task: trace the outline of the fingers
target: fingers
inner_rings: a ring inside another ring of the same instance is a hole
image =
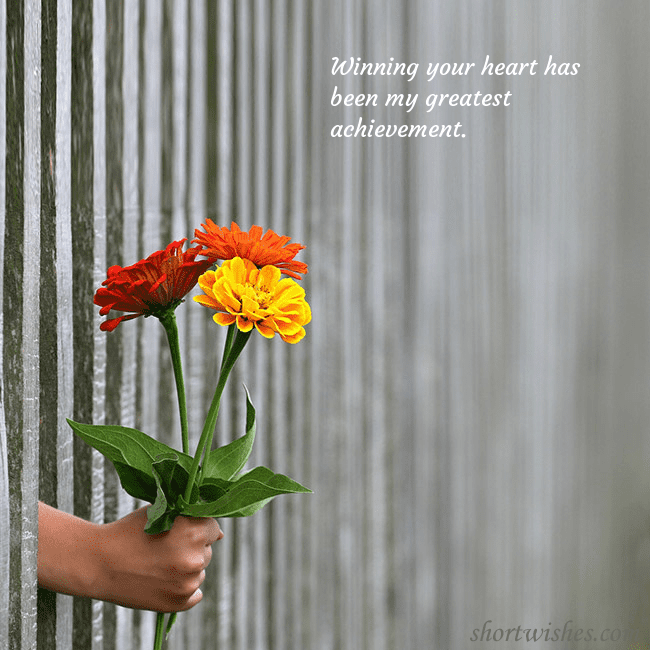
[[[167,584],[164,611],[185,611],[192,608],[202,600],[203,594],[200,588],[206,577],[206,568],[212,559],[212,544],[224,537],[216,519],[179,516],[175,519],[172,529],[159,538],[167,550]]]
[[[192,517],[180,516],[175,519],[173,528],[180,534],[187,534],[192,543],[206,545],[210,545],[223,538],[224,535],[215,519],[211,518],[198,518]]]
[[[184,611],[193,607],[201,601],[203,597],[203,593],[199,586],[205,581],[206,575],[204,568],[199,573],[187,574],[181,576],[176,580],[174,585],[164,592],[163,596],[165,603],[160,605],[160,610],[168,612],[175,611]]]
[[[146,508],[141,508],[119,520],[101,527],[101,553],[100,574],[94,596],[123,606],[163,612],[182,611],[194,607],[204,597],[200,588],[205,579],[205,570],[212,558],[212,544],[222,538],[223,533],[215,519],[177,516],[170,531],[156,535],[149,535],[144,532],[147,517]]]
[[[198,588],[189,596],[168,595],[164,597],[161,597],[160,602],[149,608],[153,611],[158,611],[166,613],[187,611],[196,605],[202,600],[203,596],[202,589]]]
[[[224,533],[220,528],[216,519],[211,518],[206,521],[210,522],[210,537],[211,541],[209,543],[210,545],[215,542],[220,540],[224,537]]]
[[[212,543],[222,539],[224,535],[216,520],[211,518],[194,518],[178,516],[175,523],[179,522],[179,531],[187,534],[196,552],[190,556],[186,553],[184,565],[177,568],[180,579],[178,583],[179,590],[171,597],[173,604],[170,609],[174,611],[186,611],[198,604],[203,599],[203,592],[199,587],[204,581],[206,577],[206,568],[212,559]]]
[[[190,518],[199,531],[204,540],[204,544],[209,546],[223,538],[224,534],[220,528],[216,519],[210,518]]]
[[[176,609],[173,611],[186,611],[190,609],[196,605],[202,600],[203,596],[201,589],[197,589],[191,597],[187,601],[182,604]]]

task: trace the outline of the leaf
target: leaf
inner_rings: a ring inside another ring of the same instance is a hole
[[[73,431],[92,447],[96,449],[112,462],[115,467],[124,489],[132,496],[152,502],[156,499],[156,484],[151,466],[158,456],[173,454],[178,458],[178,462],[188,473],[192,462],[192,458],[173,449],[142,432],[135,429],[114,425],[89,425],[67,420]]]
[[[157,473],[161,481],[162,487],[168,500],[175,505],[179,496],[185,493],[189,477],[189,473],[181,464],[178,452],[169,452],[164,454],[159,455],[152,465],[152,469]],[[198,498],[198,490],[195,485],[192,493],[192,497],[190,501],[193,502]]]
[[[161,533],[170,530],[173,525],[174,520],[178,512],[171,509],[165,494],[163,487],[164,482],[160,475],[158,466],[154,465],[152,468],[157,487],[157,495],[155,501],[147,510],[147,523],[144,529],[145,532],[152,535]]]
[[[268,499],[264,499],[244,508],[233,513],[228,517],[246,517],[251,516],[257,512],[270,502],[274,497],[269,497]]]
[[[216,478],[230,481],[240,472],[246,463],[251,453],[255,437],[256,426],[255,421],[255,410],[252,404],[248,390],[244,385],[246,393],[246,433],[241,437],[228,444],[211,451],[207,456],[203,470],[203,478]]]
[[[135,498],[143,500],[152,504],[156,497],[156,485],[154,477],[138,469],[125,464],[114,461],[113,464],[116,470],[122,486],[127,493]]]
[[[209,503],[188,504],[182,499],[178,500],[182,515],[205,517],[226,517],[249,516],[265,505],[274,497],[281,494],[300,493],[308,493],[312,491],[288,477],[280,474],[275,474],[266,467],[258,467],[243,475],[233,482],[227,492],[221,497]]]
[[[199,488],[199,497],[205,502],[212,502],[224,495],[230,486],[230,482],[220,479],[208,478],[203,480],[203,481]]]
[[[147,511],[148,522],[144,532],[151,534],[157,534],[171,529],[175,518],[180,513],[179,500],[184,493],[189,479],[189,473],[180,463],[179,455],[175,451],[159,455],[152,465],[152,470],[156,485],[156,497],[154,503]],[[191,503],[195,503],[200,495],[196,484],[192,490]]]
[[[180,452],[136,429],[115,425],[93,425],[78,423],[68,419],[68,423],[75,432],[90,445],[99,451],[111,461],[117,460],[130,466],[148,471],[149,466],[158,456],[166,454],[174,454],[178,456],[180,464],[189,471],[193,460],[190,456]]]

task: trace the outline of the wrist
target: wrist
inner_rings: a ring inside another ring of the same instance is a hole
[[[103,525],[95,524],[39,503],[38,581],[40,586],[50,590],[76,596],[98,598],[103,588],[104,575]]]
[[[108,531],[110,524],[97,524],[86,522],[88,525],[85,538],[85,546],[83,550],[85,571],[81,572],[82,576],[83,587],[86,591],[86,596],[97,600],[108,600],[113,583],[110,559],[110,550],[109,546],[110,538]]]

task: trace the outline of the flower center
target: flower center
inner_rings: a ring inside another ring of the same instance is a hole
[[[272,301],[272,297],[271,293],[263,290],[257,287],[254,287],[255,297],[255,301],[257,302],[261,309],[267,309]]]

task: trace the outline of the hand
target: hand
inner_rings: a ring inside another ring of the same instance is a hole
[[[215,519],[201,518],[177,517],[171,530],[158,535],[149,535],[143,531],[146,521],[146,508],[142,508],[113,523],[101,525],[92,524],[39,503],[39,546],[38,567],[39,585],[55,591],[109,601],[127,607],[163,612],[182,611],[192,608],[203,598],[199,587],[205,578],[205,570],[212,556],[212,544],[224,536]]]
[[[201,518],[177,517],[171,530],[157,535],[150,535],[144,532],[146,521],[146,508],[142,508],[121,519],[103,527],[104,559],[103,585],[106,592],[102,599],[129,607],[167,612],[187,610],[197,604],[202,598],[200,587],[205,578],[205,569],[211,560],[213,543],[224,536],[215,519]]]

